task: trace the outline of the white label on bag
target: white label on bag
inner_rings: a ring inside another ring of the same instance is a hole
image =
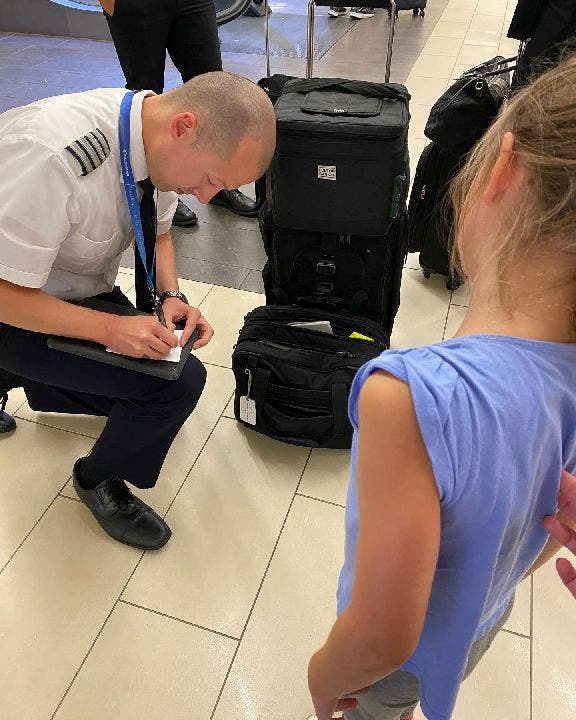
[[[247,423],[251,425],[256,425],[256,403],[253,399],[246,396],[240,396],[239,401],[239,412],[240,420]]]
[[[318,179],[336,181],[336,166],[330,166],[318,165]]]

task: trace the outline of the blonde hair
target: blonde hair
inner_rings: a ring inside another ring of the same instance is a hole
[[[501,143],[506,131],[514,134],[513,161],[519,163],[525,173],[526,189],[522,203],[501,224],[499,245],[496,251],[499,280],[503,280],[507,272],[523,254],[535,251],[543,254],[576,248],[576,53],[560,64],[542,75],[507,102],[498,118],[476,146],[452,184],[450,193],[454,214],[452,256],[452,270],[462,272],[459,255],[459,236],[477,198],[488,185],[492,170],[500,153]]]

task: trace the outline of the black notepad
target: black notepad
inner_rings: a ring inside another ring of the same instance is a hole
[[[198,330],[194,330],[188,342],[182,347],[181,356],[179,362],[135,358],[106,351],[105,346],[95,342],[58,336],[50,336],[47,342],[49,347],[54,350],[61,351],[135,371],[160,377],[174,380],[179,377],[191,351],[192,346],[199,336]],[[147,315],[136,309],[96,299],[89,299],[76,304],[99,311],[123,316],[130,315]],[[184,323],[177,323],[175,328],[180,329],[184,328]]]

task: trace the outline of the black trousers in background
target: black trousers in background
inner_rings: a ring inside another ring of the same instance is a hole
[[[140,488],[149,488],[155,485],[167,453],[180,428],[196,406],[205,384],[206,372],[202,363],[191,354],[178,380],[167,380],[50,349],[47,345],[47,336],[0,323],[0,368],[25,378],[23,385],[30,407],[37,411],[107,416],[107,422],[91,453],[91,460],[104,477],[120,477]],[[131,304],[118,288],[113,292],[98,297],[119,304]]]
[[[164,90],[165,57],[167,51],[181,75],[184,82],[199,74],[222,69],[222,65],[215,13],[214,0],[116,0],[114,15],[105,14],[120,63],[126,79],[126,87],[133,90],[150,89],[159,94]]]

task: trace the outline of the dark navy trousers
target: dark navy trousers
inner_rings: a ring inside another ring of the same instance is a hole
[[[167,380],[50,349],[45,335],[20,329],[0,323],[0,368],[21,376],[29,406],[37,411],[95,415],[107,417],[107,422],[91,453],[91,464],[105,477],[120,477],[140,488],[149,488],[155,485],[165,458],[176,435],[197,404],[205,384],[206,371],[201,362],[191,354],[178,380]],[[131,304],[118,288],[113,292],[98,297],[119,304]]]

